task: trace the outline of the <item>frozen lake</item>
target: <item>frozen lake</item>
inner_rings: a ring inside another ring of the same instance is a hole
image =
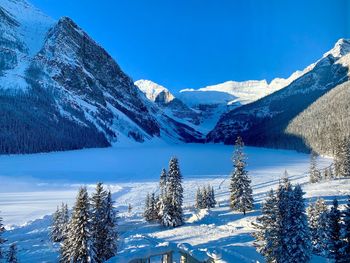
[[[109,184],[116,200],[122,206],[127,206],[130,202],[136,207],[140,207],[144,192],[140,195],[140,189],[155,191],[161,168],[167,168],[168,162],[171,156],[178,156],[185,184],[190,188],[198,185],[202,182],[211,182],[218,187],[225,182],[232,169],[232,158],[233,146],[206,144],[179,144],[181,145],[143,146],[136,146],[121,148],[114,147],[99,149],[87,149],[74,151],[23,155],[0,156],[0,207],[6,224],[21,224],[53,212],[58,204],[63,201],[72,206],[77,188],[82,184],[92,185],[99,181]],[[248,168],[254,184],[275,184],[286,168],[291,175],[300,175],[308,171],[309,155],[292,151],[267,149],[263,148],[246,147],[245,151],[248,158]],[[321,158],[319,164],[324,167],[329,164],[331,160]]]

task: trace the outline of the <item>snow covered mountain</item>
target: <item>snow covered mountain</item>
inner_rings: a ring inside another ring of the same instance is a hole
[[[240,106],[250,103],[285,87],[305,72],[301,71],[295,71],[288,79],[278,78],[274,79],[269,83],[265,80],[250,80],[241,82],[229,81],[219,84],[197,89],[184,89],[180,91],[180,97],[186,104],[194,105],[216,103]]]
[[[170,91],[164,87],[156,83],[149,80],[139,80],[134,83],[134,84],[145,94],[148,99],[155,102],[159,104],[166,104],[170,102],[175,99],[174,95],[170,93]]]
[[[7,123],[0,127],[0,153],[11,153],[36,152],[107,146],[113,143],[136,141],[141,142],[158,138],[168,140],[197,141],[202,135],[184,123],[178,122],[164,113],[162,109],[149,102],[132,81],[120,68],[111,56],[69,18],[64,17],[55,22],[24,0],[0,0],[0,73],[1,123]]]
[[[256,80],[242,81],[244,82],[229,81],[215,85],[197,89],[184,89],[174,95],[166,88],[149,80],[139,80],[134,83],[145,95],[151,101],[162,107],[169,116],[174,116],[188,124],[188,121],[196,126],[193,127],[205,134],[212,130],[221,116],[225,113],[241,106],[255,101],[287,86],[293,81],[311,69],[311,66],[302,71],[295,71],[288,79],[276,78],[269,83],[265,80],[258,81]]]
[[[302,150],[307,150],[310,146],[307,140],[305,140],[301,134],[290,134],[286,130],[290,122],[291,122],[314,102],[333,88],[349,79],[350,49],[350,40],[340,39],[335,45],[333,49],[328,52],[319,60],[304,70],[303,75],[297,78],[286,87],[257,101],[233,110],[223,115],[220,119],[216,126],[207,136],[207,141],[218,142],[233,143],[237,135],[243,136],[246,143],[251,145],[281,148],[288,148]],[[317,123],[311,121],[302,129],[309,129]]]

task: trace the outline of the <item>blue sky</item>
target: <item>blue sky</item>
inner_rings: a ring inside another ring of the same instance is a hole
[[[62,0],[58,1],[46,0],[29,0],[36,6],[52,17],[57,19],[62,16],[69,16],[74,20],[112,55],[125,72],[135,80],[142,78],[150,79],[167,87],[172,90],[178,90],[182,88],[196,88],[229,80],[267,79],[269,81],[276,77],[288,77],[291,73],[312,63],[333,46],[340,37],[350,38],[349,0],[236,0],[176,0]]]

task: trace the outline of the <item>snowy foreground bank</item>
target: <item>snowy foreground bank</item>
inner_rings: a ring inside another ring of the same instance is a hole
[[[127,262],[128,256],[136,247],[161,245],[168,241],[170,246],[177,246],[181,244],[186,248],[202,254],[219,248],[222,255],[231,262],[265,262],[252,245],[253,240],[250,234],[252,230],[251,223],[260,212],[253,211],[244,216],[231,212],[227,205],[228,195],[228,176],[232,168],[231,156],[233,150],[231,146],[215,145],[179,145],[177,146],[159,146],[95,149],[56,153],[15,156],[0,156],[1,175],[0,205],[5,224],[10,225],[24,225],[13,229],[5,235],[11,241],[18,241],[20,262],[56,262],[58,254],[48,237],[49,216],[63,200],[72,206],[79,185],[84,184],[93,187],[94,182],[103,181],[110,186],[121,217],[119,221],[121,237],[118,262]],[[271,188],[275,188],[285,169],[287,170],[293,183],[301,183],[308,199],[322,197],[328,201],[338,195],[341,204],[350,193],[349,180],[338,180],[309,185],[306,174],[309,164],[309,155],[289,151],[247,147],[248,167],[252,180],[256,209],[259,209],[259,204],[265,197],[266,192]],[[162,167],[166,167],[169,159],[173,154],[179,158],[184,180],[184,197],[186,222],[184,226],[173,229],[166,229],[156,224],[146,224],[142,218],[143,203],[147,192],[157,191],[158,177]],[[219,206],[210,211],[197,211],[193,207],[196,188],[210,183],[214,188]],[[322,157],[319,161],[319,167],[327,167],[332,160]],[[127,208],[130,203],[132,209],[130,213]],[[317,263],[321,259],[315,259]]]

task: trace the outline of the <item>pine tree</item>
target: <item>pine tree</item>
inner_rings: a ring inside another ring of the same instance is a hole
[[[327,236],[328,214],[328,210],[327,206],[325,202],[322,198],[319,198],[315,204],[311,204],[308,209],[309,222],[311,241],[314,253],[324,256],[327,248]]]
[[[154,195],[156,194],[154,193],[150,194],[147,194],[145,207],[144,216],[147,222],[151,222],[158,221],[159,219],[159,197]]]
[[[340,262],[350,262],[350,195],[348,198],[348,201],[345,207],[343,214],[343,218],[344,228],[342,234],[342,239],[344,240],[342,249],[341,250],[342,256],[343,254],[342,260],[344,260]]]
[[[161,172],[159,184],[160,192],[160,196],[161,198],[164,194],[166,189],[167,177],[167,173],[165,169],[163,168]]]
[[[309,240],[309,231],[302,190],[300,186],[292,187],[286,174],[280,183],[276,194],[271,190],[262,207],[262,214],[253,225],[257,231],[253,234],[255,235],[257,242],[254,244],[258,247],[258,251],[264,255],[267,262],[276,263],[290,263],[309,262],[311,255],[311,244]]]
[[[163,226],[170,227],[168,226],[174,227],[175,225],[173,218],[173,209],[172,200],[168,194],[165,194],[160,201],[160,207],[159,214],[160,222]]]
[[[202,201],[203,209],[205,209],[209,208],[209,193],[207,191],[206,187],[203,187],[202,190]]]
[[[252,194],[251,181],[248,176],[248,172],[246,170],[246,158],[243,149],[244,145],[241,137],[238,137],[235,144],[235,150],[233,158],[234,164],[234,170],[231,176],[230,189],[230,206],[233,210],[238,211],[245,213],[253,208],[253,199]]]
[[[151,214],[151,198],[149,193],[148,192],[145,200],[145,206],[143,215],[146,221],[148,222],[152,221]]]
[[[315,209],[315,205],[314,203],[310,203],[307,209],[308,220],[308,224],[309,224],[311,240],[313,247],[315,246],[317,238],[316,235],[316,233],[318,225],[318,220]]]
[[[198,209],[202,209],[203,207],[203,199],[201,187],[200,189],[198,186],[196,194],[196,202],[195,207]]]
[[[319,171],[317,169],[317,156],[315,152],[313,151],[312,150],[310,157],[310,165],[309,174],[310,180],[309,178],[310,183],[315,183],[319,181]]]
[[[320,198],[316,201],[315,206],[315,213],[317,220],[317,224],[314,243],[314,251],[323,256],[327,248],[326,239],[327,241],[327,235],[328,215],[328,209],[324,199]]]
[[[17,248],[16,243],[12,243],[10,246],[6,257],[6,261],[9,263],[18,263],[17,254]]]
[[[60,262],[68,263],[72,262],[87,263],[95,263],[99,261],[96,259],[95,250],[91,237],[90,212],[90,205],[87,190],[84,186],[79,190],[75,205],[73,209],[72,216],[68,226],[68,230],[67,237],[64,241],[61,247],[61,253]]]
[[[57,205],[57,208],[55,212],[52,217],[51,234],[51,238],[52,242],[61,242],[62,240],[61,222],[61,219],[62,217],[60,208]]]
[[[328,256],[333,259],[337,262],[341,262],[342,257],[342,253],[341,251],[343,244],[341,238],[341,213],[338,208],[338,203],[337,199],[334,199],[333,204],[329,213],[328,237]]]
[[[272,189],[268,194],[268,195],[262,206],[262,215],[257,218],[257,222],[252,224],[257,231],[253,234],[257,241],[254,243],[258,250],[265,258],[267,262],[279,262],[277,252],[280,244],[279,235],[278,211],[278,205],[276,195]]]
[[[104,254],[103,258],[106,260],[116,255],[117,251],[118,237],[118,235],[117,212],[114,206],[111,193],[109,190],[107,196],[106,201],[106,214],[105,223],[107,231],[106,230],[107,234],[104,247]]]
[[[166,192],[162,199],[161,213],[162,219],[161,217],[161,222],[164,226],[168,226],[175,227],[183,224],[183,209],[182,211],[183,196],[182,177],[179,166],[177,157],[172,157],[169,163],[169,168],[166,185]]]
[[[54,242],[61,242],[66,238],[68,221],[69,221],[68,208],[67,204],[62,203],[60,208],[58,205],[57,208],[55,212],[52,217],[51,234],[50,232],[51,240]]]
[[[216,204],[215,194],[214,189],[213,187],[208,186],[208,192],[210,193],[209,197],[210,195],[210,204],[209,208],[214,208]]]
[[[291,217],[291,213],[292,209],[291,208],[292,204],[291,200],[293,199],[293,191],[291,183],[289,181],[288,174],[286,170],[283,179],[282,177],[282,182],[280,182],[277,192],[277,196],[278,212],[277,216],[278,228],[278,235],[277,239],[278,241],[278,245],[276,255],[277,262],[289,262],[288,248],[290,240]]]
[[[339,139],[335,152],[335,159],[334,157],[335,163],[335,168],[336,176],[339,177],[349,177],[350,175],[350,144],[349,139],[345,138],[340,140]]]
[[[107,192],[103,187],[103,183],[97,183],[95,191],[91,198],[91,222],[90,220],[92,246],[94,247],[96,256],[98,262],[103,262],[105,259],[105,248],[106,244],[105,244],[108,231],[106,224],[106,216],[107,210],[106,206]]]
[[[7,240],[2,237],[3,233],[4,235],[5,229],[5,228],[3,224],[3,220],[1,216],[0,218],[0,259],[4,257],[3,249],[3,245]]]
[[[154,215],[155,221],[159,222],[161,219],[160,215],[161,203],[161,197],[162,196],[158,195],[156,196],[155,197],[155,208]]]
[[[305,262],[309,262],[311,257],[311,245],[309,233],[309,229],[308,225],[307,218],[305,211],[305,205],[303,196],[304,194],[299,184],[294,187],[292,198],[291,200],[290,223],[288,233],[288,240],[287,238],[289,260],[288,262],[294,263]]]
[[[152,221],[157,221],[159,219],[158,216],[159,213],[157,205],[159,198],[160,197],[156,196],[154,192],[151,195],[151,217]]]
[[[61,209],[61,218],[60,222],[61,226],[61,232],[62,240],[66,239],[67,237],[68,226],[69,220],[69,216],[68,205],[63,203],[62,202]]]

